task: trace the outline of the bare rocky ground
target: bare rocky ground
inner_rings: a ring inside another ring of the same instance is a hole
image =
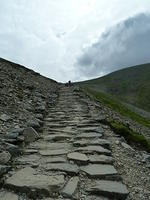
[[[1,135],[0,142],[0,200],[40,200],[61,200],[65,199],[90,200],[120,200],[124,199],[129,200],[150,200],[150,158],[149,154],[135,147],[129,146],[123,138],[116,135],[108,126],[103,123],[107,116],[107,109],[101,105],[91,100],[74,87],[66,87],[53,81],[40,76],[34,72],[6,62],[1,61],[0,66],[1,74],[0,79],[1,83],[0,126]],[[21,99],[17,96],[21,93]],[[8,92],[10,87],[12,93]]]

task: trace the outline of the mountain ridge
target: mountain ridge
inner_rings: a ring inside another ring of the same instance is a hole
[[[149,112],[150,112],[150,77],[150,63],[145,64],[133,66],[116,71],[102,77],[85,81],[81,82],[78,82],[79,85],[88,87],[97,91],[100,91],[108,94],[118,98],[120,100],[126,103],[128,103],[143,109]]]

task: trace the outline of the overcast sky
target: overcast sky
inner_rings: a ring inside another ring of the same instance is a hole
[[[71,80],[76,81],[101,76],[105,74],[124,67],[143,63],[150,62],[150,4],[149,0],[0,0],[0,57],[22,64],[46,76],[54,79],[58,81],[66,81]]]

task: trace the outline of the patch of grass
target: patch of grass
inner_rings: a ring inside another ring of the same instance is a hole
[[[108,107],[122,115],[131,119],[134,121],[138,122],[140,124],[149,128],[150,128],[150,121],[147,119],[132,111],[124,105],[118,100],[114,97],[104,93],[96,91],[90,88],[86,87],[82,87],[83,92],[84,91],[91,96],[92,94],[93,98],[94,98]]]
[[[114,121],[110,121],[109,123],[112,129],[115,133],[120,135],[124,137],[129,143],[134,143],[139,145],[145,149],[145,150],[150,152],[150,141],[147,140],[144,136],[137,133],[133,131],[128,127],[123,124],[119,123],[121,122]]]

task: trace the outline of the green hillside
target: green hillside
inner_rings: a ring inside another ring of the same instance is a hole
[[[82,82],[78,83],[82,86],[85,86],[92,89],[92,90],[102,92],[111,95],[120,100],[127,103],[143,109],[149,112],[150,112],[150,64],[142,64],[144,65],[140,65],[127,68],[117,71],[103,77],[95,79]]]

